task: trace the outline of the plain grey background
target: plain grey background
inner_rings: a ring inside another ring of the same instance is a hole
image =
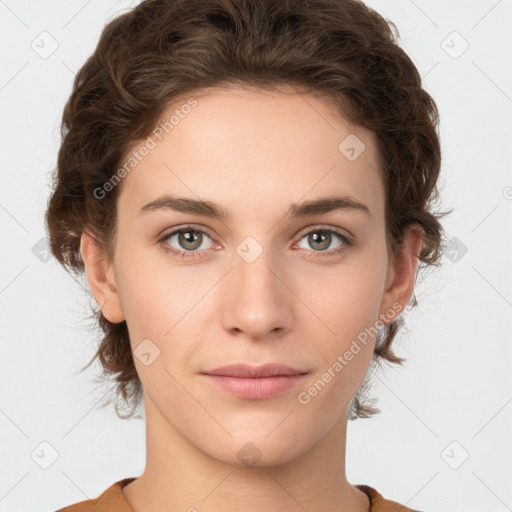
[[[510,241],[512,213],[512,58],[512,0],[453,1],[437,0],[373,0],[366,3],[397,24],[403,45],[424,77],[424,86],[440,107],[443,159],[441,186],[443,207],[455,210],[443,223],[451,240],[443,258],[443,266],[417,288],[419,308],[407,315],[407,324],[394,343],[398,354],[408,358],[405,366],[389,368],[375,377],[373,394],[383,412],[376,417],[348,423],[347,472],[349,482],[372,485],[387,498],[425,511],[464,510],[512,510],[512,385],[511,381],[512,245]],[[82,374],[76,373],[92,356],[96,344],[95,333],[86,319],[88,300],[73,279],[45,251],[43,217],[48,196],[50,171],[55,167],[60,138],[60,118],[75,74],[91,53],[106,22],[137,2],[106,0],[73,0],[44,2],[0,0],[1,71],[0,76],[0,153],[1,157],[0,220],[1,237],[0,296],[2,356],[0,360],[2,455],[0,471],[0,511],[46,512],[95,496],[121,478],[141,475],[145,461],[144,421],[121,421],[111,411],[94,409],[99,396],[92,381],[97,365]]]

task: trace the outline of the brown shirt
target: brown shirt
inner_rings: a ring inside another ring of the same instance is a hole
[[[98,497],[94,499],[85,500],[58,510],[57,512],[133,512],[125,498],[121,488],[133,481],[136,477],[131,477],[115,482]],[[419,512],[419,511],[408,508],[394,501],[385,499],[382,495],[373,488],[366,485],[356,485],[356,487],[368,496],[371,504],[370,508],[370,512]]]

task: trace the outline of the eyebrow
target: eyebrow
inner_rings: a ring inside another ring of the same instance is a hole
[[[226,220],[233,219],[234,215],[230,210],[223,207],[210,201],[174,196],[166,194],[142,206],[138,215],[161,209],[169,209],[180,212],[209,217],[221,220]],[[293,203],[285,215],[292,218],[299,218],[322,214],[337,210],[347,210],[360,211],[371,217],[370,209],[366,205],[349,195],[343,195],[331,196],[301,203]]]

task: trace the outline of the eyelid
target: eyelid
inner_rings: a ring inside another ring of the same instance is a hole
[[[294,236],[301,238],[306,235],[313,231],[323,231],[334,232],[341,236],[346,238],[351,241],[354,241],[354,236],[350,232],[345,229],[338,227],[329,225],[321,224],[315,224],[302,229]]]
[[[346,231],[339,227],[325,224],[315,224],[308,226],[299,231],[299,233],[303,233],[301,232],[307,233],[311,231],[316,229],[319,230],[325,230]],[[349,235],[347,231],[347,235],[348,236]]]
[[[200,227],[196,225],[192,224],[184,224],[182,225],[178,225],[171,228],[167,228],[162,231],[158,234],[156,238],[160,241],[173,235],[180,231],[183,231],[188,229],[205,234],[213,240],[215,237],[213,236],[208,228],[202,226]]]

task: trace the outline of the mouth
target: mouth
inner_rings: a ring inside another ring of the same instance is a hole
[[[263,377],[286,376],[290,376],[308,373],[307,371],[294,368],[290,366],[274,363],[270,363],[258,366],[253,366],[243,363],[238,364],[232,364],[210,370],[207,370],[202,373],[209,375],[227,376],[234,377]]]
[[[269,364],[258,366],[252,366],[244,364],[235,364],[226,366],[203,372],[202,373],[209,381],[224,391],[241,398],[252,399],[267,399],[281,394],[289,390],[299,384],[309,372],[297,369],[289,366],[278,364]]]

